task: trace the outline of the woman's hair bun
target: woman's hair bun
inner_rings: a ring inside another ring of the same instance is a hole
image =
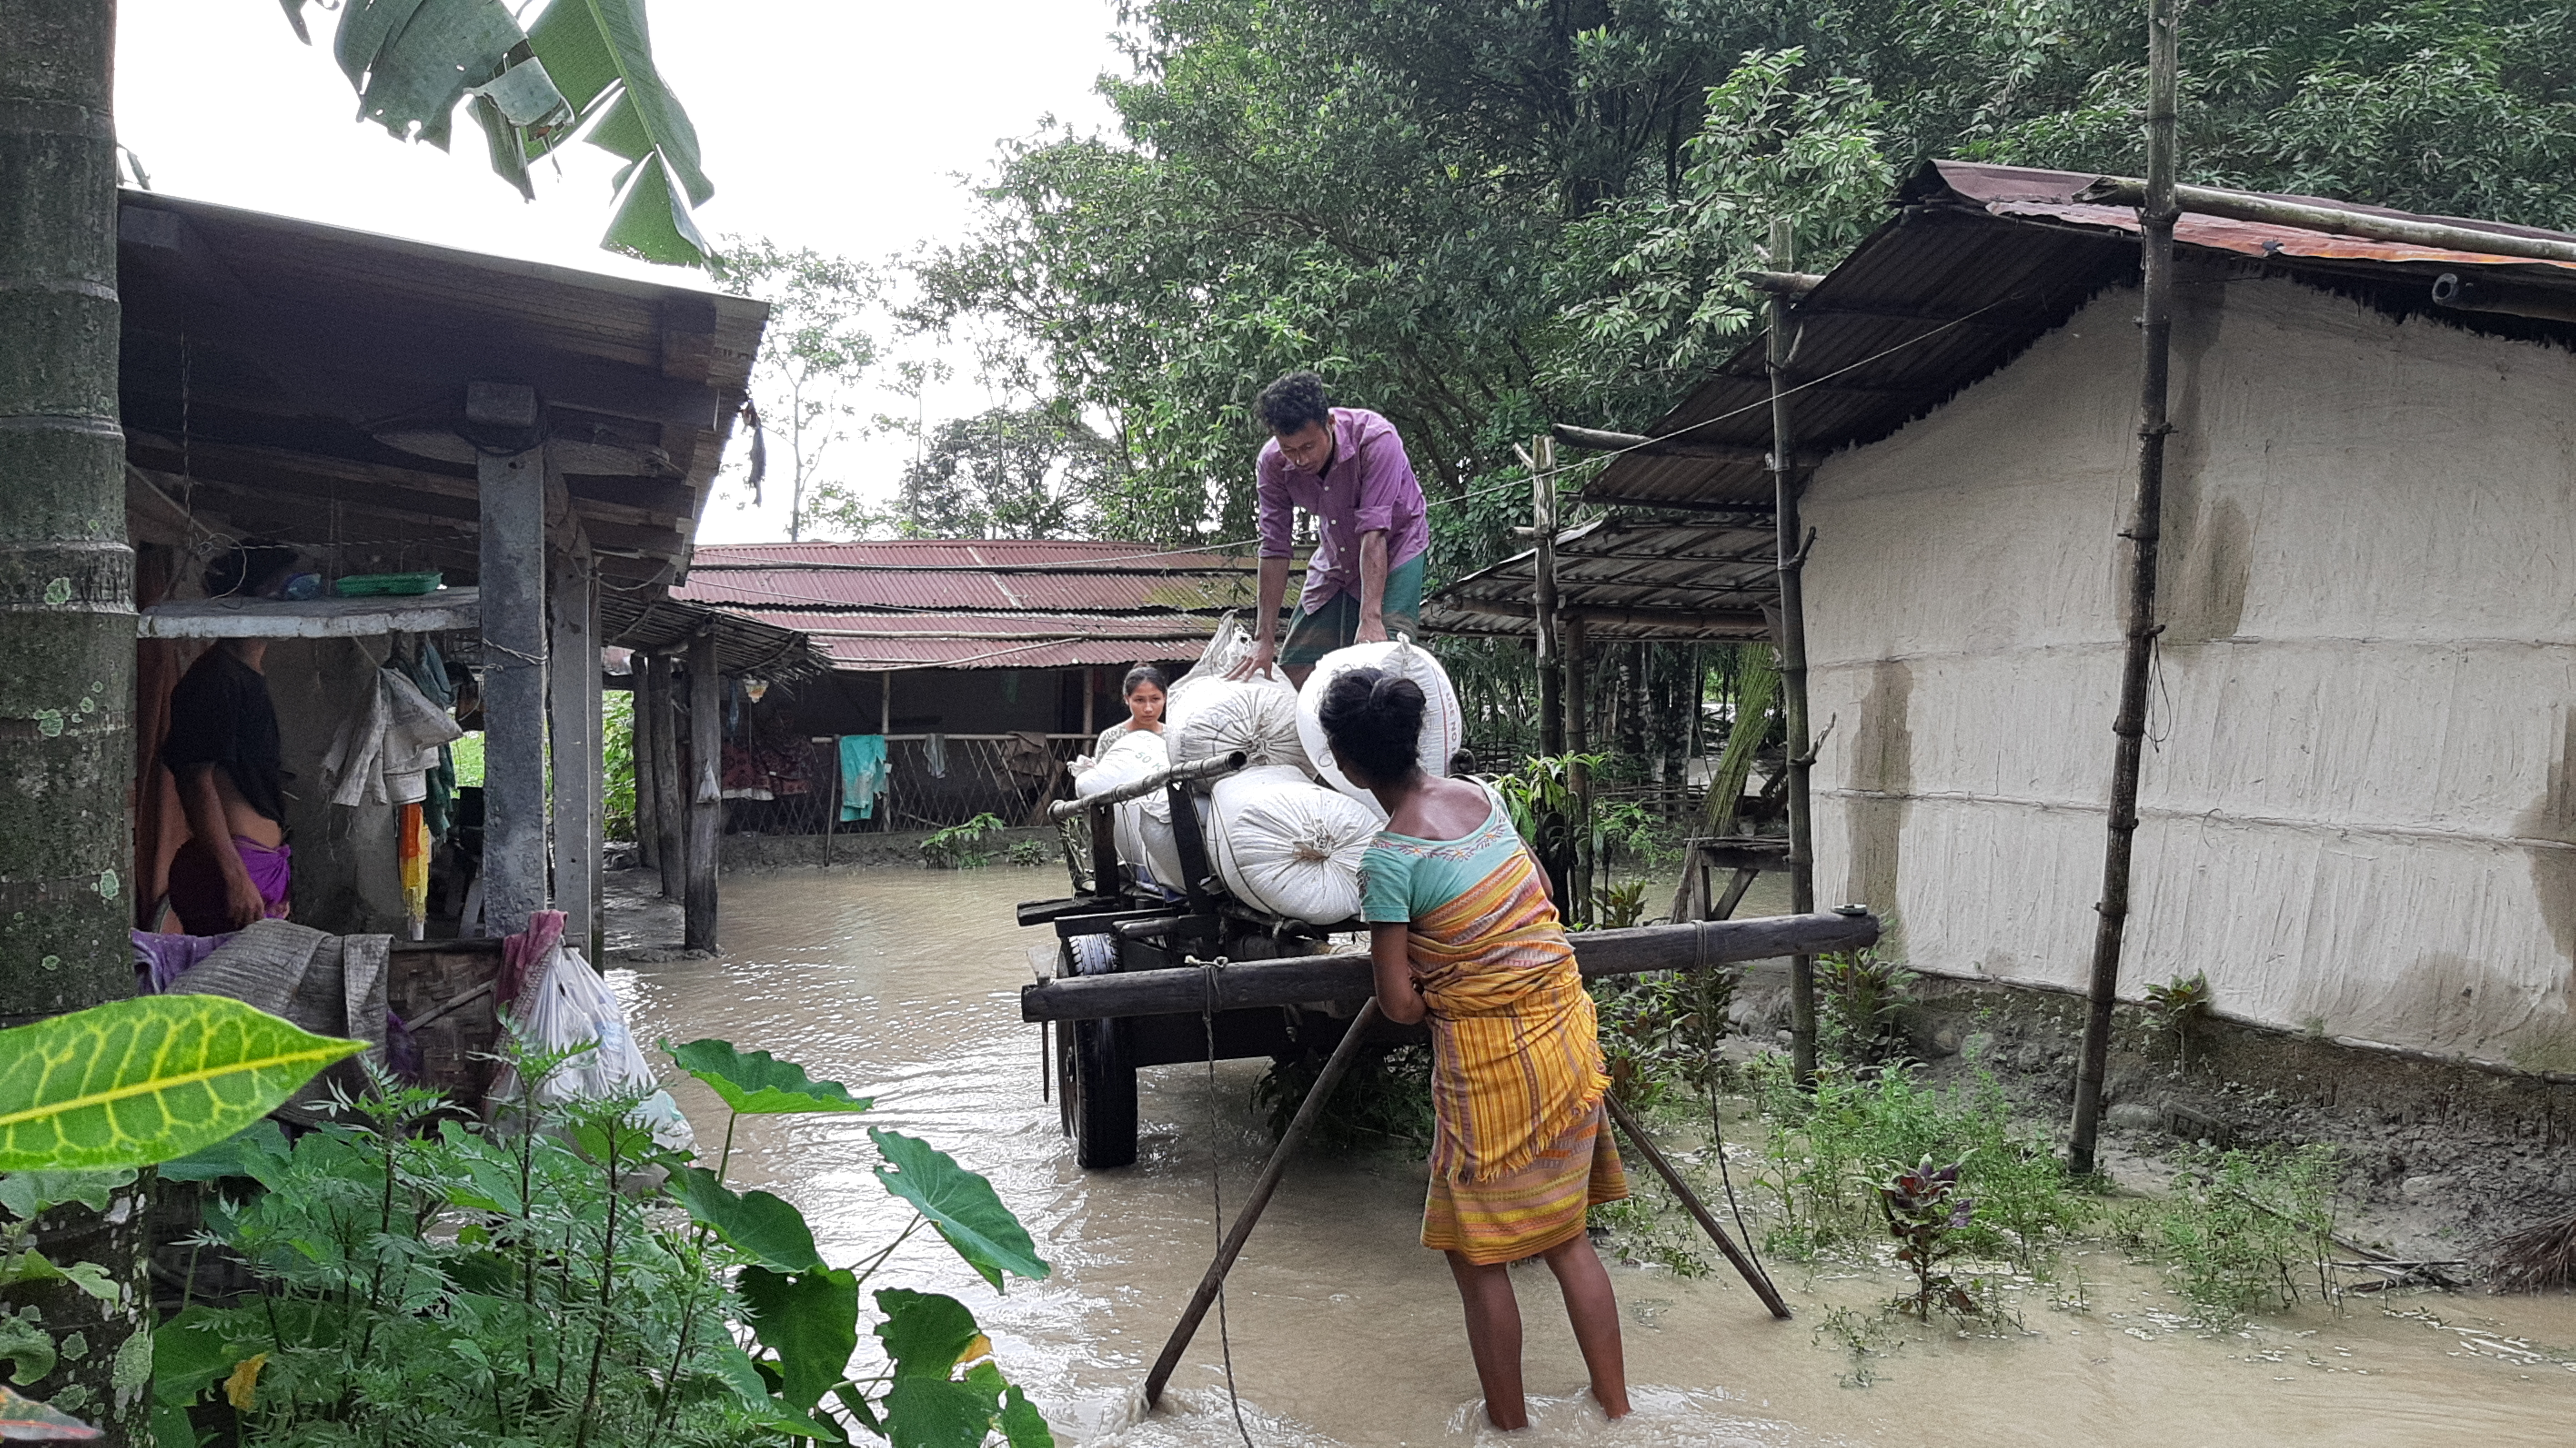
[[[1388,781],[1402,778],[1418,765],[1418,743],[1429,701],[1418,683],[1406,676],[1373,667],[1348,670],[1336,676],[1325,689],[1317,712],[1336,759],[1355,766],[1373,780]]]

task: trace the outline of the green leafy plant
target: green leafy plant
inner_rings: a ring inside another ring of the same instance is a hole
[[[1958,1192],[1961,1164],[1936,1168],[1928,1155],[1913,1167],[1897,1169],[1880,1182],[1875,1192],[1890,1235],[1898,1242],[1896,1259],[1910,1268],[1916,1279],[1916,1290],[1908,1306],[1918,1317],[1928,1320],[1936,1305],[1964,1314],[1974,1310],[1974,1301],[1940,1264],[1957,1253],[1959,1235],[1973,1220],[1974,1200]]]
[[[1815,980],[1824,1017],[1820,1036],[1828,1049],[1857,1064],[1882,1062],[1903,1049],[1899,1013],[1914,1001],[1910,991],[1918,977],[1901,963],[1866,948],[1859,951],[1835,953],[1817,958]]]
[[[1323,1150],[1336,1152],[1398,1144],[1428,1144],[1434,1131],[1429,1049],[1421,1045],[1402,1045],[1382,1052],[1362,1051],[1327,1101],[1312,1130],[1310,1141]],[[1263,1113],[1274,1137],[1283,1133],[1320,1073],[1321,1057],[1301,1055],[1277,1059],[1254,1086],[1253,1103]]]
[[[2332,1273],[2336,1224],[2335,1184],[2341,1169],[2340,1157],[2330,1146],[2310,1145],[2290,1149],[2191,1151],[2163,1198],[2129,1207],[2114,1220],[2122,1241],[2162,1265],[2178,1291],[2205,1320],[2224,1324],[2256,1311],[2288,1309],[2313,1290],[2320,1302],[2340,1301]]]
[[[861,1338],[862,1291],[896,1244],[851,1268],[825,1263],[803,1214],[779,1196],[723,1180],[741,1115],[865,1112],[868,1100],[766,1053],[705,1039],[666,1050],[729,1106],[725,1149],[713,1171],[659,1149],[625,1099],[529,1108],[517,1132],[446,1116],[439,1098],[381,1081],[367,1097],[338,1099],[337,1119],[286,1147],[267,1126],[166,1170],[223,1184],[199,1245],[238,1256],[254,1273],[256,1296],[234,1304],[191,1304],[156,1334],[164,1443],[194,1443],[203,1429],[244,1445],[355,1443],[425,1448],[468,1441],[536,1445],[841,1442],[860,1429],[904,1443],[975,1445],[997,1430],[1016,1446],[1048,1442],[1043,1422],[989,1360],[968,1365],[957,1392],[900,1386],[901,1368],[854,1380],[848,1362]],[[895,1244],[929,1224],[994,1286],[1049,1270],[986,1180],[910,1136],[874,1131],[888,1189],[922,1210]],[[973,1323],[964,1305],[929,1293],[877,1293],[880,1338],[926,1307]],[[542,1080],[564,1057],[519,1060],[522,1079]]]
[[[613,690],[602,695],[603,795],[603,837],[614,840],[636,839],[637,815],[633,718],[633,692]]]
[[[1045,843],[1032,839],[1023,839],[1012,843],[1007,855],[1011,864],[1022,867],[1039,867],[1049,862],[1052,853]]]
[[[933,868],[979,868],[991,863],[992,853],[986,846],[1004,830],[1002,820],[986,811],[963,823],[937,830],[922,842],[920,850],[925,863]]]
[[[2214,1008],[2212,992],[2204,971],[2187,978],[2177,976],[2162,984],[2150,983],[2146,988],[2148,1008],[2161,1025],[2172,1032],[2176,1043],[2179,1065],[2188,1070],[2193,1023],[2209,1016]]]

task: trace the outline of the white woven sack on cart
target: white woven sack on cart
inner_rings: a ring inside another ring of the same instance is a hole
[[[1180,856],[1168,791],[1160,791],[1137,801],[1139,818],[1137,828],[1145,861],[1155,884],[1169,890],[1185,892],[1188,884]],[[1202,842],[1211,840],[1210,805],[1206,796],[1192,796],[1199,820]]]
[[[1336,766],[1318,713],[1323,695],[1335,677],[1354,668],[1384,668],[1418,683],[1427,700],[1417,755],[1423,771],[1434,777],[1446,777],[1448,762],[1463,742],[1463,716],[1455,689],[1436,657],[1406,639],[1354,645],[1324,655],[1298,694],[1297,726],[1313,770],[1334,789],[1377,808],[1373,796],[1349,781]]]
[[[1270,676],[1235,681],[1218,678],[1195,681],[1187,692],[1176,692],[1166,717],[1165,730],[1171,761],[1177,765],[1242,750],[1250,767],[1287,766],[1311,773],[1298,722],[1299,695],[1282,677]]]
[[[1078,760],[1071,766],[1076,795],[1083,799],[1139,780],[1169,763],[1163,735],[1145,731],[1130,731],[1123,734],[1097,757]]]
[[[1315,784],[1294,768],[1276,766],[1244,771],[1219,779],[1212,794],[1212,849],[1218,873],[1236,898],[1273,914],[1317,924],[1335,924],[1355,917],[1361,908],[1361,859],[1380,828],[1380,818],[1350,799]]]

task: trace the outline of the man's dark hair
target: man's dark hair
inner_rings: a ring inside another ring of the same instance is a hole
[[[1324,692],[1317,712],[1336,760],[1355,766],[1373,782],[1389,783],[1406,778],[1419,766],[1418,747],[1428,699],[1419,685],[1410,679],[1379,668],[1358,668],[1336,675]]]
[[[1329,402],[1323,380],[1317,372],[1300,370],[1286,374],[1264,388],[1256,402],[1256,415],[1273,434],[1284,437],[1300,432],[1309,424],[1330,424]]]
[[[297,563],[299,556],[295,549],[267,540],[251,539],[226,549],[211,561],[203,577],[204,588],[209,598],[254,593]]]

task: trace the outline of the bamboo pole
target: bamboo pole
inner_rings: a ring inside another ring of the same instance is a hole
[[[1188,1345],[1222,1287],[1225,1278],[1277,1188],[1288,1161],[1311,1130],[1324,1105],[1355,1058],[1363,1037],[1382,1015],[1374,997],[1355,1016],[1269,1158],[1250,1195],[1224,1239],[1151,1371],[1144,1387],[1147,1406],[1155,1406]]]
[[[1734,1241],[1674,1166],[1668,1161],[1616,1098],[1605,1093],[1602,1100],[1613,1120],[1678,1197],[1683,1206],[1739,1272],[1775,1320],[1789,1320],[1793,1314],[1769,1279]]]
[[[1534,635],[1541,696],[1541,754],[1554,756],[1565,752],[1562,657],[1558,646],[1558,600],[1555,562],[1556,500],[1553,479],[1553,440],[1545,435],[1534,438],[1530,450],[1521,455],[1533,474],[1533,528],[1536,546]]]
[[[1800,483],[1794,469],[1798,444],[1791,404],[1789,367],[1794,349],[1791,302],[1776,292],[1770,299],[1767,352],[1773,434],[1770,464],[1774,482],[1779,608],[1780,675],[1785,722],[1789,850],[1787,863],[1795,915],[1815,910],[1811,790],[1812,765],[1802,582],[1804,552],[1798,508]],[[1812,1083],[1816,1067],[1817,1031],[1813,955],[1791,957],[1792,1072],[1801,1084]],[[1794,269],[1794,223],[1781,217],[1770,222],[1771,264],[1784,273]]]
[[[1567,769],[1569,788],[1574,797],[1571,879],[1571,901],[1559,901],[1568,923],[1587,924],[1592,920],[1594,849],[1591,783],[1588,768],[1579,757],[1590,752],[1591,734],[1588,712],[1589,672],[1586,666],[1587,644],[1585,619],[1580,614],[1565,621],[1564,680],[1566,751],[1573,758]]]
[[[2130,541],[2130,575],[2123,622],[2125,646],[2109,799],[2104,867],[2070,1142],[2069,1167],[2080,1176],[2094,1173],[2101,1098],[2127,917],[2150,669],[2158,626],[2155,620],[2165,439],[2171,430],[2168,407],[2175,222],[2177,50],[2175,0],[2149,0],[2148,172],[2141,211],[2143,349],[2139,417],[2138,481],[2125,537]]]

